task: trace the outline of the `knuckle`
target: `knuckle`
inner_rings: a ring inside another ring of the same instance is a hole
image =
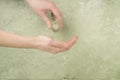
[[[53,2],[49,2],[48,6],[49,5],[51,7],[55,6],[55,3]]]
[[[55,3],[52,3],[51,7],[53,10],[57,8],[56,7]]]

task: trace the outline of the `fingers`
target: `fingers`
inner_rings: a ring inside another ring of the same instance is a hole
[[[67,43],[69,47],[73,46],[73,43],[74,45],[78,38],[77,36],[76,36],[74,37],[68,41],[67,42]]]
[[[53,54],[57,54],[60,50],[60,49],[55,47],[49,46],[47,49],[47,51]]]
[[[59,27],[61,30],[62,26],[62,17],[60,12],[54,4],[54,7],[50,7],[52,8],[50,9],[53,13],[58,22]],[[46,12],[44,11],[38,11],[40,12],[37,11],[39,16],[41,16],[41,17],[47,25],[50,30],[52,27],[51,21],[50,20],[46,14]]]
[[[75,37],[74,37],[68,41],[67,42],[63,42],[53,41],[53,43],[51,43],[51,46],[55,48],[57,48],[57,49],[56,53],[66,51],[68,50],[74,45],[78,38],[76,35]]]
[[[75,43],[77,41],[78,37],[76,37],[78,36],[74,37],[68,41],[66,43],[65,41],[64,48],[61,50],[64,51],[69,50]]]
[[[61,13],[57,8],[55,5],[51,8],[51,10],[56,18],[58,22],[59,27],[61,30],[62,26],[62,18]]]
[[[68,41],[64,42],[62,42],[56,41],[48,37],[37,37],[37,41],[38,40],[36,48],[40,50],[43,50],[51,53],[56,54],[60,52],[66,51],[70,49],[75,43],[77,41],[78,37],[74,37]]]
[[[64,46],[62,42],[54,41],[51,45],[54,47],[61,48],[65,47]]]
[[[47,25],[50,30],[52,27],[51,21],[50,21],[45,12],[39,12],[39,14]]]

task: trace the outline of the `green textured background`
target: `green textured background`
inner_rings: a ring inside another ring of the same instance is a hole
[[[41,19],[41,18],[36,15],[30,8],[26,2],[22,0],[0,0],[0,29],[2,29],[9,32],[18,34],[23,35],[35,36],[38,35],[45,35],[50,36],[57,40],[67,40],[71,38],[72,36],[77,35],[79,36],[79,40],[77,42],[72,48],[72,49],[66,52],[64,52],[60,54],[54,55],[44,52],[36,50],[19,49],[9,48],[0,47],[0,80],[120,80],[120,0],[53,0],[59,8],[61,11],[63,15],[63,30],[57,33],[48,30],[47,27]]]

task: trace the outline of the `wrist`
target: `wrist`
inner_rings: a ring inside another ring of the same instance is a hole
[[[35,37],[28,37],[26,38],[26,42],[28,46],[28,48],[30,48],[35,49],[37,44],[36,45],[36,41]]]

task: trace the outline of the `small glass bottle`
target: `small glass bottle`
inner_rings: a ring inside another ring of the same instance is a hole
[[[58,32],[59,31],[59,27],[56,20],[52,22],[52,31],[54,32]]]
[[[54,15],[51,11],[51,15],[52,27],[52,31],[54,32],[58,32],[59,30],[59,28],[57,20],[56,20]]]

